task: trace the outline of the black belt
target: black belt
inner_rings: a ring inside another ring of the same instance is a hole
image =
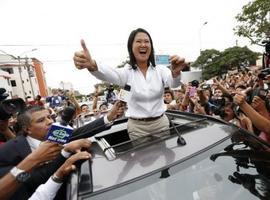
[[[130,119],[140,121],[146,121],[144,122],[152,121],[156,120],[162,117],[163,115],[162,113],[162,115],[155,117],[141,118],[137,118],[129,117]]]

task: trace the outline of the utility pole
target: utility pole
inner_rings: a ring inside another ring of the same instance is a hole
[[[26,94],[25,90],[24,83],[22,76],[21,61],[20,56],[17,57],[19,66],[18,67],[20,79],[23,92],[23,96],[25,100],[26,98]]]
[[[25,57],[25,65],[27,69],[29,80],[32,93],[34,99],[36,95],[33,88],[32,77],[31,73],[29,72],[31,72],[30,68],[30,64],[28,62],[28,57]]]
[[[25,59],[24,65],[26,68],[29,81],[31,89],[32,97],[35,98],[34,90],[33,88],[33,84],[31,79],[30,70],[30,66],[28,62],[28,58],[27,56],[24,58],[22,59]],[[20,54],[19,54],[18,58],[19,64],[19,70],[21,70],[21,58],[22,60],[21,56],[27,53],[32,52],[38,50],[35,48],[27,51],[25,51]],[[24,91],[24,97],[26,98],[24,85],[22,82],[23,93]],[[20,75],[21,77],[21,73],[20,71]]]

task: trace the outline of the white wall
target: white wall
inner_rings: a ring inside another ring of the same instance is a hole
[[[12,89],[9,82],[9,77],[10,77],[9,73],[4,71],[0,69],[0,86],[1,88],[5,88],[7,92],[9,95],[8,99],[9,98],[11,98],[13,94],[12,91]]]
[[[202,71],[189,71],[185,72],[181,72],[181,82],[187,84],[187,83],[192,81],[195,80],[201,81],[202,77]]]

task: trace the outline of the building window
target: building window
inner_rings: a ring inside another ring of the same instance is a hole
[[[12,87],[16,87],[16,81],[15,80],[11,80],[10,82]]]
[[[14,74],[14,72],[13,68],[8,68],[7,70],[10,74]]]
[[[2,70],[8,72],[10,74],[14,74],[14,72],[13,68],[2,68]]]
[[[31,94],[31,91],[29,89],[29,94]]]
[[[25,79],[27,80],[28,83],[29,81],[29,79]]]

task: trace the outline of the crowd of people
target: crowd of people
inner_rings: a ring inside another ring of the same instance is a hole
[[[187,65],[184,59],[176,55],[171,56],[169,60],[171,64],[169,68],[156,65],[152,38],[146,30],[139,28],[131,32],[127,45],[130,61],[124,68],[114,68],[103,65],[92,58],[85,42],[81,41],[82,51],[75,52],[74,63],[78,69],[86,69],[97,78],[110,83],[105,102],[98,105],[99,91],[94,91],[92,108],[87,104],[79,104],[72,93],[60,94],[58,90],[54,90],[52,96],[48,97],[44,102],[39,94],[33,101],[26,98],[24,103],[15,101],[19,112],[8,113],[2,102],[6,101],[5,91],[1,89],[0,120],[0,199],[52,199],[57,198],[64,199],[63,193],[58,191],[64,188],[65,178],[76,168],[78,160],[88,160],[92,157],[88,151],[91,145],[90,137],[109,128],[113,121],[123,116],[128,118],[127,130],[131,140],[135,140],[141,137],[146,137],[151,132],[161,132],[168,129],[170,124],[165,112],[168,109],[213,116],[234,124],[244,129],[270,143],[270,75],[263,73],[258,69],[241,71],[234,73],[227,73],[223,78],[215,77],[207,81],[194,80],[186,84],[181,82],[181,72]],[[61,119],[66,108],[75,110],[68,122],[74,129],[68,143],[64,145],[45,140],[51,125]],[[122,87],[129,86],[131,95],[129,101],[123,102],[118,100],[112,84],[118,85]],[[93,116],[90,123],[83,123],[79,126],[74,125],[74,121],[89,119],[89,116]],[[165,131],[159,137],[169,133]]]
[[[168,109],[179,110],[185,112],[189,112],[204,115],[208,115],[222,119],[228,122],[233,123],[246,130],[257,135],[267,142],[270,143],[270,83],[270,75],[260,73],[261,70],[257,69],[246,69],[245,71],[241,71],[234,73],[228,73],[222,78],[214,77],[210,80],[199,83],[199,81],[194,80],[187,84],[183,84],[179,87],[172,90],[168,88],[164,93],[164,101]]]

